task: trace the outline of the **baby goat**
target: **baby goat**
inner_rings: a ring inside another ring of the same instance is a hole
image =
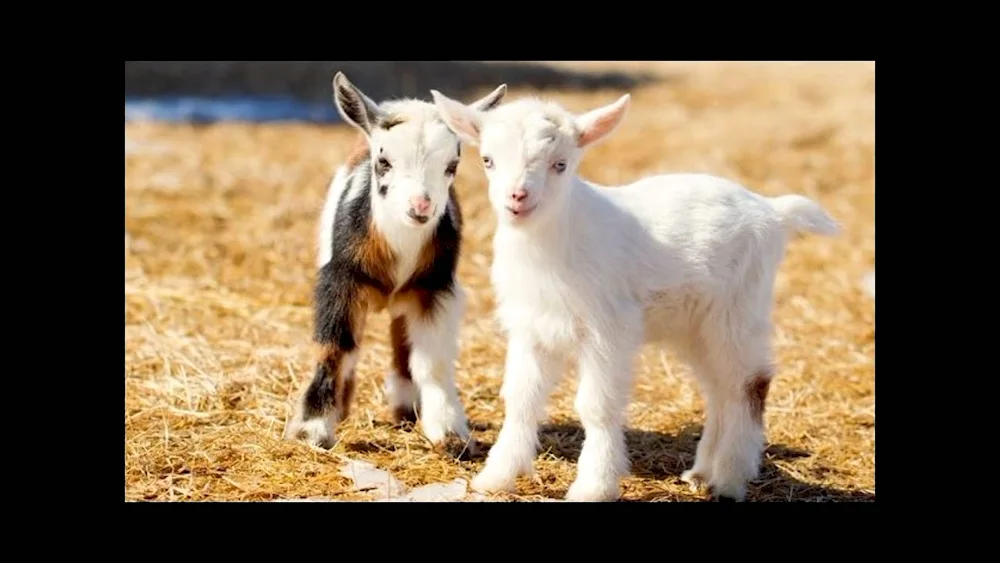
[[[799,195],[766,198],[726,179],[700,174],[663,174],[616,188],[595,185],[575,175],[584,152],[615,129],[627,111],[629,94],[607,106],[576,116],[556,104],[533,99],[515,100],[486,115],[433,91],[440,114],[465,143],[478,145],[489,184],[489,198],[498,218],[491,275],[497,299],[497,315],[509,338],[502,394],[506,419],[483,468],[470,485],[481,492],[513,489],[517,476],[532,473],[540,417],[569,356],[577,359],[580,379],[575,408],[586,431],[576,478],[566,495],[568,501],[608,501],[620,498],[620,479],[630,469],[623,429],[632,386],[634,355],[645,342],[667,344],[694,369],[707,405],[707,419],[693,467],[682,476],[690,485],[707,484],[720,499],[744,501],[748,482],[757,475],[764,445],[763,408],[773,371],[770,341],[773,284],[788,238],[795,231],[834,235],[840,228],[817,204]]]
[[[432,443],[440,446],[450,432],[467,442],[471,434],[454,380],[459,325],[465,298],[455,274],[460,249],[462,216],[453,185],[460,158],[460,142],[439,116],[433,104],[417,100],[397,100],[376,104],[338,72],[333,80],[334,102],[342,117],[365,137],[356,152],[337,170],[330,185],[319,225],[318,274],[314,295],[315,339],[320,349],[314,376],[298,401],[284,431],[285,439],[302,439],[329,450],[334,444],[335,429],[348,413],[354,386],[354,373],[367,314],[385,309],[391,314],[390,334],[394,365],[384,385],[395,421],[414,420],[419,409],[423,432]],[[506,92],[505,84],[470,106],[480,113],[499,105]]]

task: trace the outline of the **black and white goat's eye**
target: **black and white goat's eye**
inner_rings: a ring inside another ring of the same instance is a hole
[[[491,157],[487,156],[483,156],[485,157],[482,157],[483,164],[486,169],[492,169],[493,165],[493,161]]]
[[[560,174],[564,172],[567,166],[566,160],[559,160],[552,164],[552,168],[555,172]]]
[[[453,160],[446,169],[446,175],[451,176],[455,175],[457,173],[457,169],[459,165],[459,162]]]

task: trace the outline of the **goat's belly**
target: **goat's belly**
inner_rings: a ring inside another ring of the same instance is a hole
[[[644,301],[644,318],[645,340],[649,342],[661,342],[667,340],[674,340],[688,333],[704,303],[704,297],[691,290],[681,288],[669,291],[656,291],[649,293]]]
[[[575,318],[570,311],[554,307],[551,302],[543,306],[521,301],[504,301],[497,305],[497,316],[510,337],[526,337],[537,342],[542,347],[553,351],[569,349],[577,342],[579,332]]]

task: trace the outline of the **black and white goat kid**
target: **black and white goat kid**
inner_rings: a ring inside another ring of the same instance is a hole
[[[461,241],[462,216],[454,185],[461,149],[459,138],[444,123],[433,103],[408,98],[375,103],[338,71],[333,81],[334,100],[339,113],[364,137],[357,150],[335,172],[320,219],[318,259],[319,270],[315,288],[315,340],[320,349],[313,378],[296,403],[284,430],[284,438],[304,440],[323,448],[333,448],[337,425],[347,416],[355,383],[355,371],[367,314],[385,309],[389,312],[394,365],[384,385],[395,421],[419,419],[424,435],[436,446],[441,446],[450,433],[470,445],[470,430],[455,382],[459,326],[464,307],[464,293],[455,276]],[[503,85],[469,106],[481,112],[496,108],[507,92]]]

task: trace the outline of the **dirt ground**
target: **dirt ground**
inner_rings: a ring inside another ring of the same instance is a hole
[[[350,150],[353,133],[345,126],[219,124],[207,127],[134,123],[125,125],[125,500],[271,500],[324,496],[341,500],[364,499],[338,471],[342,455],[386,469],[408,487],[473,477],[483,460],[460,461],[432,452],[416,429],[391,427],[381,385],[390,361],[387,318],[376,315],[368,324],[353,411],[340,428],[338,445],[329,453],[280,438],[289,403],[311,376],[311,285],[315,275],[315,225],[332,170]],[[845,227],[840,239],[812,237],[792,241],[777,280],[774,342],[779,370],[765,412],[769,444],[761,476],[750,488],[750,501],[875,501],[875,339],[873,298],[865,293],[862,279],[875,267],[874,150],[875,73],[873,63],[782,63],[702,64],[628,63],[624,66],[662,72],[665,81],[633,90],[633,106],[621,127],[583,161],[582,175],[600,183],[623,183],[657,172],[702,171],[729,176],[766,195],[797,192],[818,199]],[[648,347],[636,360],[637,382],[629,414],[628,440],[634,472],[623,483],[624,501],[705,501],[677,478],[692,462],[703,414],[701,398],[686,369],[669,355]],[[485,181],[475,149],[465,150],[457,184],[466,219],[464,250],[459,275],[470,296],[461,335],[458,384],[477,439],[488,445],[495,440],[504,410],[499,395],[505,346],[492,321],[493,296],[488,279],[494,218],[486,199]],[[573,479],[583,434],[572,408],[575,380],[569,376],[553,397],[536,464],[537,479],[521,479],[515,500],[560,499]],[[542,93],[581,111],[614,101],[623,91],[548,91]],[[529,92],[512,88],[509,99]],[[612,63],[576,64],[596,68]]]

